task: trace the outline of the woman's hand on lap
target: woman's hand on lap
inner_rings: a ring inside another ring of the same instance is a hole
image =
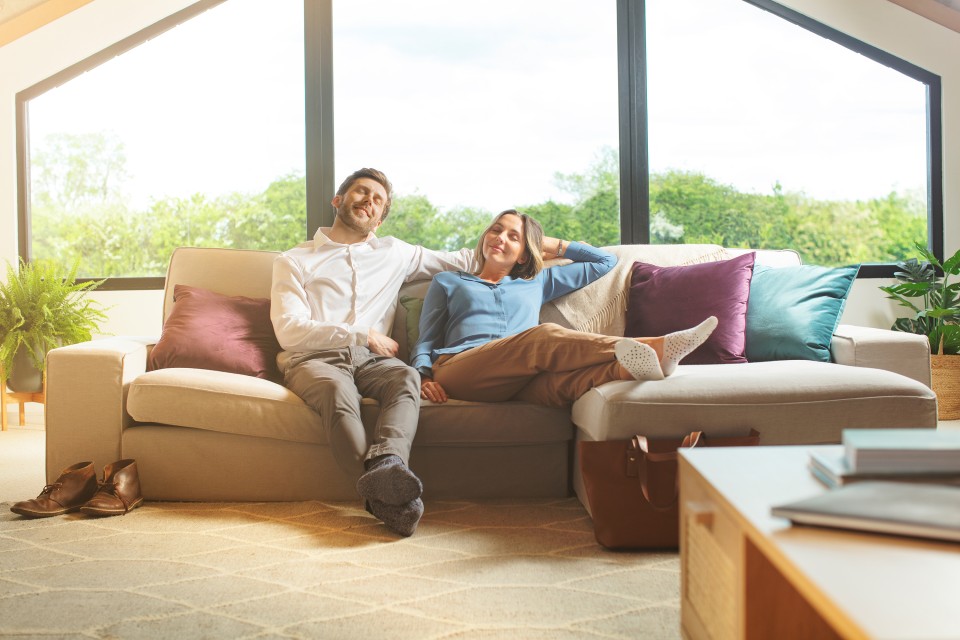
[[[426,399],[439,404],[446,402],[448,399],[446,392],[440,384],[432,380],[424,380],[421,385],[421,398]]]

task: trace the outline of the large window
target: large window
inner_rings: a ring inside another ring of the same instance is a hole
[[[180,245],[281,249],[302,241],[306,224],[304,185],[304,95],[303,6],[295,2],[275,3],[267,12],[259,0],[228,0],[55,87],[38,86],[28,102],[32,257],[80,258],[80,276],[164,276],[171,251]]]
[[[382,169],[392,178],[398,196],[391,216],[380,231],[436,248],[470,246],[493,213],[516,206],[541,219],[549,233],[602,245],[624,242],[680,242],[798,249],[806,262],[830,265],[863,262],[862,276],[891,275],[893,262],[912,254],[918,240],[942,255],[940,78],[768,0],[494,0],[453,4],[442,0],[290,0],[265,6],[256,0],[204,0],[18,95],[21,254],[25,257],[81,257],[81,276],[108,277],[116,288],[160,287],[170,252],[179,244],[286,250],[332,220],[330,200],[339,181],[362,165]]]
[[[715,242],[723,245],[762,248],[790,247],[799,251],[805,262],[827,265],[894,261],[914,253],[914,243],[927,241],[927,87],[923,83],[741,0],[646,0],[651,238],[653,242]]]
[[[400,197],[381,232],[439,248],[471,247],[493,214],[508,208],[520,208],[541,220],[548,233],[604,245],[619,243],[616,6],[614,0],[490,0],[452,5],[445,0],[356,0],[333,3],[333,80],[336,172],[340,177],[364,165],[385,170]]]

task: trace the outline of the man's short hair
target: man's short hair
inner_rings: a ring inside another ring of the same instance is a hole
[[[384,207],[381,221],[385,220],[389,213],[392,204],[393,194],[392,185],[384,173],[378,170],[371,168],[361,168],[351,174],[342,182],[335,195],[342,197],[358,179],[367,178],[374,180],[383,186],[387,194],[387,198]]]

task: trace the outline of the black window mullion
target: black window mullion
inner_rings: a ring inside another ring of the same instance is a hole
[[[620,150],[620,206],[621,242],[625,244],[649,243],[649,173],[646,65],[645,54],[645,0],[617,0],[618,63]]]
[[[329,203],[335,194],[333,95],[332,36],[332,0],[304,0],[304,16],[305,86],[306,176],[307,238],[311,238],[320,226],[332,226],[334,213]]]
[[[940,77],[927,84],[927,131],[928,175],[928,243],[931,250],[942,262],[945,258],[943,204],[943,146],[942,123],[942,95]]]

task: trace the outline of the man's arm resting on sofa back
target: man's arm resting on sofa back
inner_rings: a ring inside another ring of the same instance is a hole
[[[841,364],[882,369],[901,374],[923,383],[929,387],[931,383],[929,342],[925,336],[889,330],[849,325],[840,325],[834,333],[831,346],[831,352],[835,361]]]
[[[49,352],[47,362],[46,431],[46,470],[48,483],[54,481],[64,468],[81,461],[93,461],[97,469],[121,459],[121,431],[132,421],[126,410],[126,396],[129,383],[137,376],[145,372],[148,349],[156,340],[136,337],[122,338],[117,337],[91,341],[54,349]]]

